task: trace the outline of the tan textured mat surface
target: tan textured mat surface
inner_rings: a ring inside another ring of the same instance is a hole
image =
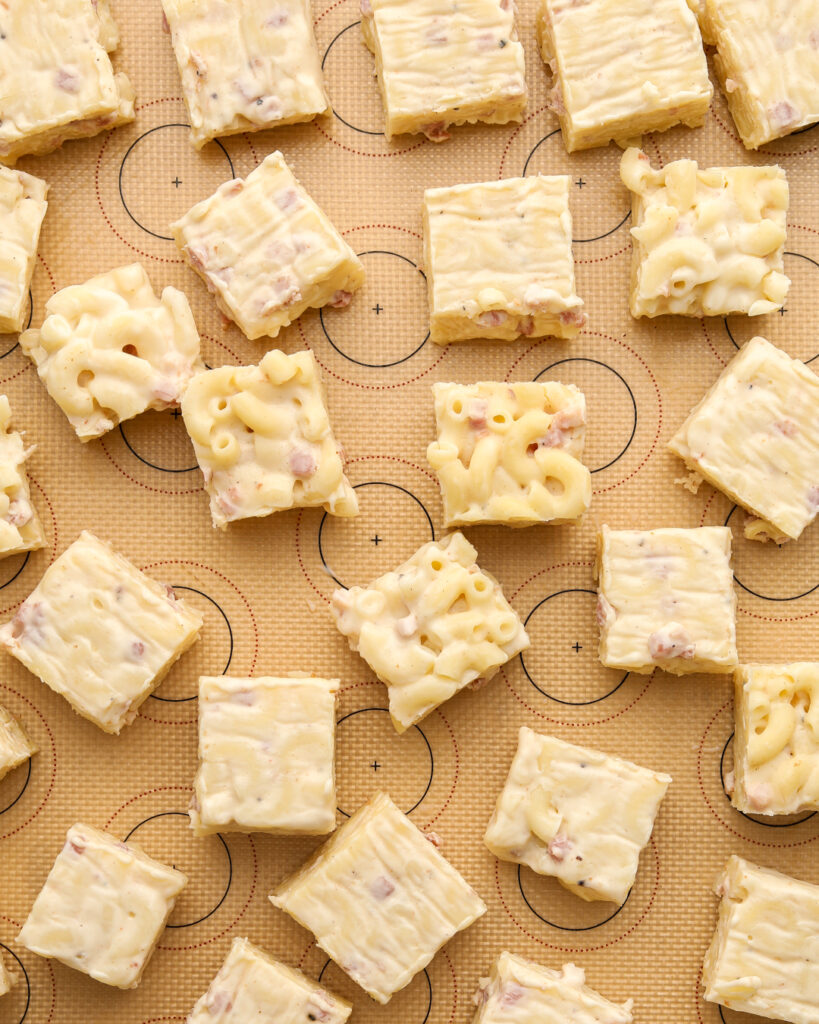
[[[408,136],[385,144],[372,59],[361,43],[356,0],[315,3],[316,30],[335,116],[312,124],[212,143],[199,155],[189,143],[177,71],[157,0],[120,0],[114,5],[123,40],[116,64],[131,76],[139,98],[136,124],[19,165],[51,183],[50,202],[32,292],[35,325],[52,290],[141,258],[156,288],[172,283],[189,294],[208,364],[255,362],[265,349],[225,324],[199,279],[182,264],[166,225],[224,180],[247,172],[276,147],[362,257],[369,279],[348,310],[308,314],[279,337],[285,351],[312,348],[324,371],[335,432],[345,446],[363,512],[355,521],[331,520],[318,511],[292,512],[214,532],[181,417],[150,412],[97,442],[81,446],[11,336],[0,344],[0,386],[10,397],[14,421],[39,448],[29,463],[34,499],[46,526],[47,549],[0,562],[0,612],[8,619],[51,561],[84,527],[97,532],[149,573],[172,584],[205,614],[204,635],[119,738],[103,735],[9,657],[3,657],[0,698],[24,722],[42,752],[0,783],[0,941],[23,980],[0,1004],[2,1024],[168,1024],[182,1020],[218,968],[234,935],[243,935],[355,1001],[353,1020],[365,1024],[465,1024],[477,981],[503,947],[555,967],[571,959],[587,968],[589,982],[612,1000],[633,996],[638,1024],[741,1024],[752,1019],[701,1002],[698,970],[716,918],[710,882],[731,851],[818,883],[819,814],[763,824],[733,811],[720,784],[732,736],[731,683],[715,677],[623,676],[597,663],[592,567],[596,526],[722,524],[734,527],[739,649],[743,660],[816,658],[815,631],[819,605],[819,525],[781,550],[744,541],[740,513],[706,485],[695,497],[672,483],[683,467],[663,445],[742,342],[757,332],[807,361],[819,350],[810,312],[819,288],[819,127],[746,154],[719,96],[702,130],[675,130],[645,142],[653,162],[691,155],[707,164],[780,161],[792,183],[786,268],[793,282],[786,311],[759,319],[633,321],[628,314],[628,203],[614,147],[566,157],[554,116],[545,109],[547,82],[534,41],[534,2],[523,2],[520,17],[530,91],[529,113],[521,126],[464,128],[441,147]],[[340,814],[348,814],[377,788],[385,788],[416,823],[443,835],[446,854],[487,901],[489,914],[455,940],[388,1007],[377,1007],[316,949],[309,935],[266,900],[269,889],[303,861],[318,841],[232,834],[195,840],[185,814],[196,764],[196,681],[199,674],[305,671],[342,677],[337,738]],[[440,498],[424,457],[434,427],[430,386],[434,380],[528,380],[546,376],[577,384],[586,392],[590,419],[586,460],[595,473],[593,507],[580,527],[466,530],[529,628],[533,647],[478,693],[464,692],[400,738],[389,723],[385,692],[331,624],[327,600],[336,583],[362,583],[402,561],[421,543],[442,533]],[[426,297],[420,269],[422,188],[538,172],[571,173],[578,289],[591,319],[577,342],[469,343],[441,350],[426,340]],[[625,906],[581,903],[551,880],[494,860],[480,840],[523,724],[670,772],[674,780]],[[149,853],[184,870],[191,880],[138,990],[119,993],[22,949],[14,940],[70,824],[78,819],[140,840]]]

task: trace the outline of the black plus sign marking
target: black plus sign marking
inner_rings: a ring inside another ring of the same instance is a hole
[[[181,181],[177,176],[172,182],[175,186],[177,188],[181,185]]]
[[[383,311],[384,307],[381,307],[379,303],[377,302],[375,307],[372,307],[372,311],[376,312],[376,315],[379,315],[381,311]]]
[[[181,417],[181,412],[178,408],[174,408],[171,412],[172,417],[177,418]]]
[[[787,307],[783,307],[779,309],[779,312],[780,316],[784,316],[787,311]]]
[[[371,763],[370,767],[375,771],[377,771],[381,766],[377,761],[376,759],[375,761]]]
[[[574,652],[578,652],[582,649],[582,645],[580,645],[577,641],[572,645],[572,649],[576,651]]]
[[[371,540],[377,547],[379,543],[381,543],[383,539],[381,538],[376,534]]]
[[[582,188],[586,183],[581,176],[575,183],[578,187],[582,189]]]

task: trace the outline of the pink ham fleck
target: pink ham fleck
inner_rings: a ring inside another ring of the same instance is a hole
[[[815,509],[819,508],[819,485],[813,485],[808,492],[808,502],[809,506]]]
[[[253,691],[246,689],[242,689],[232,694],[230,699],[232,703],[247,707],[253,706],[257,700],[257,696]]]
[[[163,9],[161,20],[161,28],[162,32],[166,34],[170,34],[170,27],[165,13]]]
[[[362,16],[367,17],[371,17],[373,14],[373,9],[370,0],[361,0],[360,5],[360,9]]]
[[[210,254],[206,247],[202,246],[192,246],[188,245],[183,248],[193,268],[203,274],[207,274],[207,264],[210,258]]]
[[[73,839],[68,841],[68,845],[73,852],[78,855],[82,855],[85,851],[86,847],[80,843]]]
[[[63,67],[57,70],[56,75],[56,87],[70,94],[75,94],[80,91],[81,83],[81,79],[79,74],[75,69]]]
[[[813,29],[809,34],[808,38],[811,48],[815,49],[819,49],[819,29]]]
[[[553,838],[548,847],[548,852],[551,858],[558,862],[562,862],[573,845],[567,836],[560,833]]]
[[[311,452],[302,450],[294,450],[289,457],[289,467],[294,476],[302,479],[310,477],[316,473],[317,465],[315,458]]]
[[[20,499],[10,502],[7,520],[12,526],[23,526],[31,520],[32,516],[32,509],[30,505],[27,501]]]
[[[143,642],[138,640],[131,643],[130,652],[132,660],[141,660],[144,654],[145,646]]]
[[[44,630],[46,619],[44,610],[40,602],[32,604],[24,602],[18,610],[12,621],[12,635],[16,640],[24,636],[26,642],[40,647],[45,642]]]
[[[769,806],[773,797],[773,792],[771,786],[766,783],[761,783],[746,789],[746,793],[749,805],[754,811],[762,811]]]
[[[279,209],[284,212],[296,210],[301,206],[301,200],[296,190],[292,188],[288,188],[278,193],[274,198],[274,202]]]
[[[579,327],[584,326],[587,321],[587,315],[579,310],[573,309],[562,311],[559,315],[559,319],[563,325],[573,325]]]
[[[440,849],[443,845],[443,839],[439,834],[433,831],[428,831],[423,833],[424,836],[435,848]]]
[[[547,432],[540,440],[540,445],[544,447],[561,447],[565,445],[573,429],[583,425],[585,421],[582,406],[574,405],[558,411],[554,416]]]
[[[438,142],[446,141],[450,138],[450,134],[447,129],[445,122],[441,121],[424,126],[422,129],[423,134],[431,141]]]
[[[478,36],[476,41],[478,52],[487,52],[495,49],[499,46],[499,41],[497,35],[491,32],[485,32]]]
[[[547,102],[547,107],[555,113],[559,117],[565,116],[566,112],[562,91],[559,81],[555,81],[548,95]]]
[[[476,400],[471,403],[469,413],[468,421],[471,428],[476,431],[486,429],[487,421],[488,404],[486,400]]]
[[[189,57],[188,66],[192,67],[198,79],[204,79],[207,74],[207,65],[202,55],[195,51],[191,51]],[[201,87],[201,82],[198,82],[197,88]]]
[[[610,627],[616,619],[616,612],[604,595],[600,594],[598,598],[596,613],[596,617],[598,625],[601,629]]]
[[[286,24],[289,20],[289,12],[284,9],[279,9],[272,14],[265,22],[266,27],[279,28]]]
[[[796,425],[791,419],[785,419],[785,420],[774,423],[774,427],[778,432],[787,437],[792,438],[798,433]]]
[[[532,335],[534,331],[534,320],[532,316],[527,316],[520,319],[518,323],[518,332],[523,336],[528,337]]]
[[[395,885],[389,879],[384,876],[379,876],[370,886],[371,895],[377,900],[382,901],[386,899],[395,891]]]
[[[209,995],[207,1001],[207,1007],[209,1014],[213,1015],[227,1013],[231,1010],[233,1005],[231,994],[224,990],[219,990],[214,993]]]
[[[500,1002],[502,1007],[511,1007],[518,1003],[525,994],[525,990],[520,986],[513,982],[504,986],[501,991]]]
[[[800,115],[796,108],[787,100],[782,100],[770,106],[767,111],[769,119],[775,128],[784,128],[796,124],[799,120]]]
[[[332,308],[346,308],[350,303],[352,299],[352,293],[345,290],[337,290],[334,294],[329,303]]]
[[[676,658],[687,659],[693,658],[697,647],[689,635],[681,625],[673,623],[668,626],[651,634],[648,641],[649,653],[653,659],[672,659]]]
[[[508,314],[500,310],[487,310],[479,315],[476,321],[480,326],[487,327],[494,327],[499,326],[505,322],[508,318]]]

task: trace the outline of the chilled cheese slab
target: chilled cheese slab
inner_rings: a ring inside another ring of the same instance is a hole
[[[359,510],[356,495],[345,474],[341,450],[330,424],[317,363],[311,351],[289,355],[273,349],[255,366],[225,366],[197,375],[182,400],[182,413],[209,496],[213,525],[224,529],[229,522],[298,507],[320,506],[335,516],[355,516]]]
[[[427,459],[438,478],[444,504],[444,518],[447,528],[487,522],[519,527],[544,522],[555,524],[577,521],[589,507],[591,496],[591,474],[581,461],[586,425],[586,398],[575,386],[549,381],[514,383],[481,382],[471,385],[438,382],[432,386],[438,437],[427,449]]]
[[[715,890],[720,899],[717,929],[705,959],[702,976],[706,1000],[723,1005],[738,1013],[747,1013],[798,1024],[814,1024],[819,1018],[819,953],[816,946],[817,923],[819,919],[819,886],[756,865],[736,856],[731,856]]]
[[[41,228],[48,206],[46,199],[48,187],[45,181],[30,174],[0,165],[0,334],[23,331],[29,310],[29,291],[35,265]]]
[[[69,828],[64,846],[58,855],[18,937],[27,949],[42,956],[56,959],[104,984],[123,989],[136,988],[174,906],[177,897],[189,881],[183,873],[148,856],[137,844],[121,842],[115,836],[83,824],[77,824]]]
[[[807,366],[761,337],[754,337],[742,347],[670,441],[669,448],[684,460],[688,468],[743,507],[752,516],[745,533],[751,539],[784,541],[798,538],[819,512],[819,377]]]
[[[819,121],[819,53],[815,7],[811,0],[765,0],[761,3],[750,3],[746,0],[707,0],[709,21],[717,50],[714,59],[714,68],[738,132],[745,147],[751,150]]]
[[[0,161],[11,164],[24,154],[45,154],[57,148],[66,140],[91,136],[134,120],[134,91],[124,72],[115,73],[108,53],[118,46],[118,36],[107,0],[59,0],[55,3],[17,1],[7,5],[2,25],[4,46],[0,50],[0,71],[4,84],[3,95],[0,101]]]
[[[329,110],[308,0],[279,0],[274,7],[264,0],[162,0],[180,73],[184,97],[191,123],[191,138],[197,150],[215,137],[265,129],[309,120]]]
[[[385,1004],[431,961],[441,946],[487,911],[483,901],[426,837],[386,794],[377,793],[337,830],[334,834],[297,873],[284,881],[270,896],[271,902],[312,932],[318,945],[377,1002]]]
[[[472,1024],[565,1024],[568,1020],[574,1024],[632,1024],[632,999],[620,1004],[613,1003],[586,985],[584,970],[569,962],[557,971],[504,950],[493,965],[489,977],[482,979],[474,998],[477,1008]]]
[[[668,774],[656,772],[615,757],[544,735],[523,726],[519,730],[518,745],[508,776],[484,836],[487,847],[500,859],[528,866],[537,873],[554,877],[567,889],[584,900],[608,900],[622,905],[635,881],[641,851],[649,841],[660,804],[672,779]]]
[[[17,553],[40,549],[46,544],[43,528],[31,499],[30,488],[25,463],[34,451],[34,447],[27,447],[20,432],[11,429],[11,411],[8,397],[0,394],[0,558]]]
[[[521,336],[575,338],[586,321],[582,301],[576,293],[572,246],[572,221],[568,203],[569,177],[564,175],[534,175],[521,178],[427,189],[424,193],[424,246],[430,310],[430,336],[438,345],[477,338],[513,340]]]
[[[235,937],[225,960],[205,993],[187,1017],[187,1024],[247,1024],[250,1020],[257,1024],[304,1024],[318,1020],[324,1024],[344,1024],[349,1018],[352,1006],[307,977],[303,973],[275,960],[272,956],[245,938]]]
[[[329,306],[344,308],[365,279],[361,261],[292,173],[278,150],[265,158],[246,178],[228,181],[170,226],[173,236],[186,261],[205,283],[223,313],[237,324],[249,339],[274,336],[309,308]]]
[[[4,778],[7,773],[25,762],[37,752],[37,746],[33,744],[16,718],[4,707],[0,704],[0,779]]]
[[[449,139],[449,126],[478,122],[500,124],[521,120],[527,101],[523,48],[518,38],[515,20],[515,5],[507,0],[469,0],[465,3],[442,5],[434,0],[361,0],[363,39],[373,54],[385,113],[387,138],[404,133],[422,133],[433,143]]]
[[[0,627],[0,646],[71,704],[75,711],[106,732],[118,734],[124,726],[132,722],[142,704],[180,656],[196,641],[203,622],[201,614],[174,594],[173,589],[145,575],[109,545],[85,530],[48,568],[36,588],[20,606],[13,618]]]
[[[739,313],[756,316],[776,311],[784,305],[790,283],[783,270],[789,190],[785,171],[777,166],[743,166],[700,168],[695,160],[677,160],[655,170],[644,152],[630,147],[621,158],[621,179],[632,194],[632,241],[633,253],[630,307],[633,317],[653,317],[668,314],[697,317]]]
[[[390,714],[397,732],[404,732],[470,683],[491,678],[501,666],[529,646],[529,639],[515,610],[509,605],[497,580],[476,565],[477,551],[460,532],[423,545],[408,561],[367,585],[334,591],[331,611],[340,632],[388,688]]]
[[[731,564],[731,532],[728,527],[662,528],[651,530],[615,530],[604,524],[599,532],[596,566],[598,585],[597,621],[600,628],[599,658],[605,666],[646,674],[657,668],[676,675],[702,672],[729,673],[738,665],[735,628],[736,602]]]
[[[713,92],[697,20],[685,0],[636,0],[624,5],[617,0],[589,0],[577,4],[565,0],[540,0],[538,34],[542,57],[554,80],[549,103],[559,119],[567,152],[633,139],[647,132],[660,132],[680,123],[694,128],[703,125]]]
[[[336,803],[334,774],[335,708],[339,681],[308,677],[280,678],[268,677],[246,678],[224,676],[199,678],[199,764],[190,816],[194,831],[198,836],[227,831],[323,834],[335,829]]]
[[[784,815],[819,809],[819,662],[799,662],[790,664],[753,664],[739,666],[734,675],[735,689],[734,771],[731,797],[733,805],[746,813]]]
[[[19,337],[22,350],[32,359],[49,394],[63,411],[82,442],[94,439],[146,410],[176,407],[193,376],[205,368],[200,355],[200,338],[185,293],[167,286],[158,298],[142,264],[135,263],[103,273],[82,284],[68,286],[52,296],[46,304],[46,316],[41,328],[27,330]]]

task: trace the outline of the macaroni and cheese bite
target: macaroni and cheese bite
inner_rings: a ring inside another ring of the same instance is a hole
[[[715,890],[720,899],[717,929],[704,961],[702,976],[705,999],[742,1013],[800,1024],[814,1024],[819,1018],[819,952],[815,943],[819,918],[819,886],[753,864],[737,856],[731,856]]]
[[[32,175],[0,165],[0,334],[23,331],[29,303],[29,291],[35,264],[41,227],[48,207],[46,199],[48,187],[45,181]]]
[[[713,92],[697,20],[684,0],[601,0],[570,3],[565,0],[540,0],[538,34],[542,57],[554,80],[549,104],[559,119],[566,151],[570,152],[633,139],[644,133],[664,131],[680,123],[694,128],[703,125]]]
[[[7,773],[27,761],[37,752],[38,748],[29,738],[17,720],[4,706],[0,705],[0,779],[4,778]]]
[[[24,464],[34,450],[34,445],[26,449],[22,434],[11,429],[11,413],[8,397],[0,394],[0,558],[17,553],[39,549],[45,546],[44,531],[31,499],[29,482]]]
[[[12,620],[0,627],[0,645],[73,707],[75,711],[106,732],[117,734],[135,718],[138,710],[180,656],[195,642],[204,620],[199,612],[175,596],[171,587],[153,580],[91,533],[84,531],[48,568],[36,588],[22,604]]]
[[[570,1021],[574,1024],[632,1024],[633,1018],[631,1012],[633,1000],[629,999],[623,1004],[614,1004],[586,985],[584,970],[571,963],[565,964],[559,972],[504,950],[493,965],[489,977],[481,979],[473,1000],[478,1008],[471,1024],[566,1024]]]
[[[358,512],[357,497],[344,472],[343,454],[330,425],[319,368],[311,351],[290,355],[271,349],[257,366],[226,366],[200,373],[191,383],[180,405],[186,428],[191,438],[209,497],[213,526],[224,529],[229,522],[298,507],[321,507],[334,516],[355,516]]]
[[[118,46],[118,34],[111,15],[109,0],[59,0],[55,3],[29,2],[25,0],[6,6],[3,28],[3,46],[0,52],[0,72],[4,85],[0,105],[0,161],[12,165],[24,154],[47,154],[69,139],[93,136],[103,131],[134,120],[134,93],[130,81],[123,73],[115,73],[108,54]]]
[[[597,621],[600,628],[599,660],[607,667],[647,674],[658,668],[675,675],[695,673],[731,673],[738,664],[735,623],[736,601],[730,560],[732,535],[729,527],[665,528],[650,530],[613,530],[604,524],[598,536],[596,571],[598,583]]]
[[[572,248],[572,222],[568,204],[569,176],[532,175],[528,177],[427,189],[424,194],[424,246],[430,310],[430,337],[438,344],[481,338],[500,340],[547,336],[574,338],[586,321],[582,301],[576,294]]]
[[[271,902],[313,933],[319,946],[378,1003],[385,1004],[430,962],[443,945],[487,911],[483,901],[410,819],[384,793],[377,793],[323,844],[298,872],[283,882],[270,896]]]
[[[786,815],[808,810],[819,811],[819,662],[802,662],[793,664],[767,665],[757,664],[740,666],[734,673],[735,698],[734,772],[731,799],[736,808],[747,813],[770,815]]]
[[[631,230],[633,253],[630,310],[635,318],[671,314],[693,317],[718,316],[740,313],[755,316],[776,311],[783,306],[791,282],[784,273],[784,250],[789,193],[785,172],[779,166],[743,166],[700,169],[694,160],[676,160],[655,171],[646,155],[634,147],[625,152],[621,161],[621,180],[632,193],[633,226]]]
[[[167,286],[158,298],[143,266],[137,263],[121,267],[56,292],[46,303],[46,318],[40,328],[27,330],[19,337],[21,348],[33,362],[49,394],[66,415],[81,442],[93,439],[149,409],[162,410],[177,406],[192,376],[205,369],[200,353],[200,338],[185,293]]]
[[[251,340],[266,336],[275,338],[283,327],[297,319],[307,309],[327,306],[345,308],[365,279],[361,261],[295,177],[278,150],[271,154],[245,178],[224,182],[215,193],[192,208],[170,228],[183,257],[204,282],[222,312]]]
[[[388,689],[390,715],[397,732],[403,733],[469,684],[492,678],[500,667],[529,646],[529,639],[517,614],[507,601],[497,580],[476,565],[477,551],[460,532],[424,545],[405,563],[365,586],[334,591],[331,609],[338,629]]]
[[[136,988],[174,906],[177,897],[189,881],[183,873],[150,857],[136,843],[120,841],[110,834],[83,824],[75,824],[68,831],[64,847],[58,855],[18,937],[18,941],[33,953],[55,959],[107,985],[123,989]]]
[[[320,60],[313,29],[309,0],[277,0],[275,7],[265,0],[162,0],[180,73],[183,93],[191,124],[191,139],[198,150],[214,137],[259,130],[306,121],[329,111],[329,102],[323,82]]]
[[[267,677],[245,678],[223,676],[199,678],[199,762],[190,814],[192,827],[197,836],[229,831],[316,835],[329,833],[335,828],[336,808],[334,765],[336,695],[340,681],[309,677]]]
[[[505,0],[467,0],[463,3],[443,5],[437,0],[361,0],[361,22],[364,41],[375,57],[376,71],[385,110],[385,133],[388,140],[402,133],[422,133],[433,143],[449,139],[449,127],[477,122],[500,124],[521,120],[527,102],[523,47],[518,38],[515,20],[515,4]]]
[[[443,499],[446,528],[488,522],[520,527],[543,522],[555,524],[578,521],[591,501],[591,473],[580,461],[584,442],[586,414],[585,397],[575,386],[551,382],[504,383],[484,382],[468,385],[441,382],[433,385],[438,438],[427,448],[427,458],[438,478]]]
[[[200,998],[187,1018],[186,1024],[255,1024],[306,1024],[317,1021],[327,1024],[344,1024],[352,1011],[351,1005],[307,977],[303,973],[275,960],[266,952],[242,937],[235,937],[225,960],[204,995]]]
[[[8,994],[16,983],[17,978],[9,972],[1,953],[0,955],[0,996]]]
[[[527,866],[539,874],[555,877],[565,888],[586,901],[605,900],[622,905],[635,881],[641,851],[649,841],[659,806],[672,780],[670,776],[591,749],[579,747],[522,726],[514,759],[483,839],[487,847],[499,859]]]
[[[745,529],[747,539],[785,541],[798,538],[819,512],[819,377],[800,361],[794,359],[762,337],[754,337],[740,349],[668,444],[669,449],[683,459],[688,468],[743,507],[752,517]]]
[[[717,49],[714,59],[714,69],[741,139],[746,148],[753,150],[819,120],[819,24],[814,0],[764,0],[752,3],[747,0],[707,0],[709,20]]]

